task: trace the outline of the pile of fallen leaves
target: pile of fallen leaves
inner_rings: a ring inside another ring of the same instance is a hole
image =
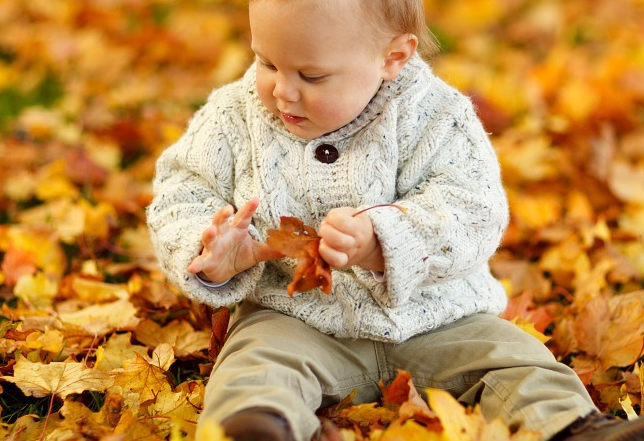
[[[1,434],[11,440],[193,440],[204,388],[222,332],[211,338],[212,312],[190,302],[164,279],[152,253],[144,221],[155,157],[181,134],[186,122],[214,86],[238,77],[251,60],[245,1],[98,0],[85,3],[61,0],[0,1],[0,390]],[[439,75],[472,97],[499,153],[513,220],[491,268],[505,285],[512,302],[504,316],[543,340],[559,359],[575,368],[601,410],[636,416],[642,403],[644,312],[644,42],[644,3],[640,0],[426,0],[428,19],[444,50],[432,64]],[[350,398],[322,412],[343,428],[346,439],[504,439],[510,436],[501,422],[484,423],[478,409],[465,409],[440,391],[427,391],[428,407],[403,373],[391,386],[383,386],[383,403],[353,405]],[[517,433],[510,439],[531,439],[532,433]]]

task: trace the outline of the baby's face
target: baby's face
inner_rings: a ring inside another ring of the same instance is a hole
[[[252,36],[252,46],[257,56],[257,76],[256,81],[258,94],[265,106],[280,119],[291,133],[305,139],[312,139],[333,131],[349,123],[359,115],[377,91],[383,79],[384,53],[380,53],[368,25],[362,23],[357,3],[352,0],[289,0],[257,0],[250,3],[249,13]]]

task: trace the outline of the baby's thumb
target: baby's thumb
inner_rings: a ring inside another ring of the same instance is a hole
[[[189,273],[196,274],[202,271],[203,267],[200,256],[198,256],[190,263],[187,269]]]

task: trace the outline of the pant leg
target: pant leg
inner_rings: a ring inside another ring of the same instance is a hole
[[[511,427],[521,427],[541,432],[544,439],[548,439],[578,418],[596,409],[585,388],[573,370],[562,363],[557,362],[551,352],[540,342],[511,323],[490,314],[476,314],[424,335],[416,337],[397,345],[386,345],[385,349],[389,372],[401,367],[411,372],[413,381],[422,393],[427,386],[449,390],[460,401],[470,404],[480,403],[482,413],[488,421],[500,417]]]
[[[318,408],[340,400],[353,389],[357,389],[359,401],[375,401],[379,395],[378,380],[381,375],[375,354],[374,342],[366,340],[353,340],[337,339],[322,333],[298,320],[275,311],[244,303],[228,334],[227,339],[219,355],[206,388],[204,407],[199,422],[209,419],[220,421],[235,412],[252,407],[268,407],[281,413],[288,421],[298,441],[309,441],[319,428],[319,421],[314,412]]]

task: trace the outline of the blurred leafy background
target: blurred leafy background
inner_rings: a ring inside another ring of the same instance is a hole
[[[211,89],[239,77],[252,60],[245,1],[203,0],[1,0],[0,11],[0,355],[2,430],[9,439],[192,439],[206,378],[212,365],[208,352],[211,325],[208,311],[187,301],[175,288],[166,284],[153,256],[144,221],[144,208],[150,200],[155,157],[180,135],[192,113],[204,102]],[[443,50],[431,63],[441,77],[471,96],[499,154],[513,219],[492,267],[512,299],[505,316],[543,340],[557,357],[575,368],[602,411],[639,414],[644,373],[641,369],[644,326],[644,0],[426,0],[427,20]],[[57,370],[64,361],[79,370],[69,377]],[[64,378],[63,386],[52,386],[52,380]],[[24,383],[38,377],[39,387]]]

